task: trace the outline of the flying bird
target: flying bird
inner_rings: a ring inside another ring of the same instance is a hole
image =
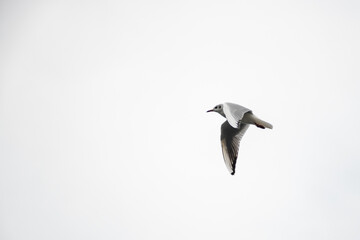
[[[254,115],[251,110],[239,105],[232,103],[225,103],[217,105],[212,109],[206,112],[216,112],[226,118],[226,120],[221,126],[221,140],[222,152],[225,163],[227,168],[231,174],[231,175],[235,175],[235,170],[239,147],[240,141],[251,124],[263,129],[267,128],[271,129],[274,127],[269,123],[265,122]]]

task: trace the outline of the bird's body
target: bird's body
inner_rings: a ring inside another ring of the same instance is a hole
[[[253,114],[251,110],[239,105],[232,103],[224,103],[216,106],[212,109],[206,112],[216,112],[218,113],[227,119],[221,126],[221,139],[222,151],[225,163],[230,173],[233,175],[235,174],[235,170],[239,147],[240,141],[250,125],[254,125],[262,129],[266,128],[273,129],[272,125],[258,118]]]

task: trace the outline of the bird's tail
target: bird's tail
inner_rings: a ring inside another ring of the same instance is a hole
[[[255,116],[252,112],[249,112],[245,113],[241,121],[242,122],[248,124],[253,124],[262,129],[267,128],[271,129],[274,127],[269,123],[264,121]]]
[[[258,127],[263,129],[266,128],[272,129],[273,128],[272,124],[271,124],[260,119],[253,115],[254,124]]]

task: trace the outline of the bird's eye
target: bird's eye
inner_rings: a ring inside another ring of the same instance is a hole
[[[221,109],[221,106],[218,107]]]

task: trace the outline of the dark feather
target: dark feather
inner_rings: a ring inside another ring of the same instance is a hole
[[[231,174],[234,175],[235,173],[235,169],[237,160],[240,141],[249,126],[248,124],[239,123],[239,128],[234,128],[227,122],[229,121],[225,121],[222,125],[221,128],[221,141],[223,157],[226,165]]]

